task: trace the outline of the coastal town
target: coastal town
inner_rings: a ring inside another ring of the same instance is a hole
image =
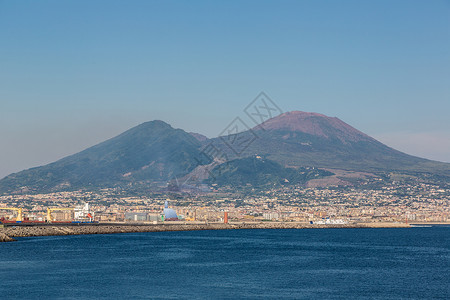
[[[93,192],[83,191],[76,191],[41,194],[32,194],[0,196],[0,221],[6,222],[18,220],[18,210],[20,209],[23,220],[40,222],[86,220],[98,222],[160,223],[169,220],[164,220],[164,202],[168,202],[169,207],[176,211],[177,221],[190,222],[224,222],[225,218],[232,222],[260,222],[269,221],[276,222],[341,223],[345,224],[360,223],[394,222],[403,223],[443,223],[450,222],[450,188],[424,183],[394,183],[377,187],[305,187],[299,186],[275,188],[267,190],[256,190],[251,188],[247,191],[236,191],[225,188],[199,193],[182,193],[160,192],[146,195],[132,196],[118,189],[104,189]]]

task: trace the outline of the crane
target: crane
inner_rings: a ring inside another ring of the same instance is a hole
[[[53,221],[51,213],[54,211],[59,211],[70,210],[74,210],[74,208],[47,208],[47,222],[51,222]]]
[[[17,211],[16,223],[17,222],[21,222],[23,221],[23,217],[22,208],[6,207],[0,207],[0,209],[7,210],[13,210]]]

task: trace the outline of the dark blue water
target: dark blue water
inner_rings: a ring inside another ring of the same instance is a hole
[[[5,299],[26,298],[37,299],[60,298],[85,299],[93,298],[208,299],[343,299],[347,298],[374,299],[450,299],[450,227],[433,227],[428,228],[394,229],[319,229],[297,230],[241,230],[219,231],[175,232],[102,235],[24,238],[17,242],[0,244],[0,296]]]

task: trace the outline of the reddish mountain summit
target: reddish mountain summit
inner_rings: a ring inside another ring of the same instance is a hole
[[[316,113],[297,111],[293,111],[291,112],[287,112],[266,121],[260,127],[266,130],[271,131],[301,132],[315,136],[326,138],[336,138],[344,142],[370,141],[374,141],[374,139],[335,117],[329,117],[322,114]]]

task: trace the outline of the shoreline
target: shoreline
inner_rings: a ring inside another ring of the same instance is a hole
[[[31,226],[11,226],[0,228],[0,242],[6,242],[15,241],[15,237],[61,236],[66,235],[108,234],[123,233],[152,232],[183,231],[216,230],[256,229],[310,229],[339,228],[410,228],[410,224],[400,223],[365,223],[343,224],[311,224],[296,222],[269,222],[253,223],[249,222],[247,223],[230,223],[226,224],[222,223],[196,224],[183,223],[169,224],[113,224],[115,223],[75,226],[61,225]]]

